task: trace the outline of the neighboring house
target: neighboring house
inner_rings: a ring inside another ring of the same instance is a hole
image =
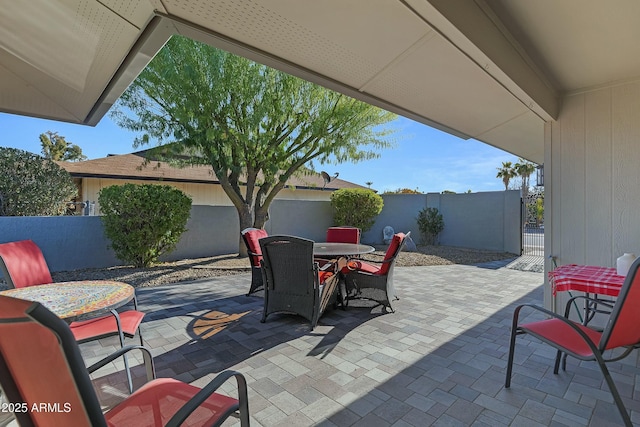
[[[152,183],[172,185],[191,196],[194,205],[231,206],[231,202],[220,185],[210,166],[197,166],[181,168],[175,167],[165,162],[151,161],[145,165],[143,152],[122,155],[112,155],[102,158],[78,162],[56,162],[69,172],[78,186],[80,194],[77,200],[95,202],[95,214],[99,213],[98,196],[100,189],[113,185],[121,185],[127,183],[145,184]],[[288,182],[288,186],[279,192],[276,199],[328,201],[333,191],[343,188],[367,188],[353,183],[338,179],[332,179],[325,187],[324,178],[320,174],[314,173],[310,175],[292,177]]]

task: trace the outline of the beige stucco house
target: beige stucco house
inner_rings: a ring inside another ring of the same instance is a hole
[[[191,196],[193,205],[224,206],[232,206],[231,201],[223,190],[211,168],[207,166],[198,166],[179,168],[164,162],[155,161],[145,162],[144,152],[119,155],[112,155],[102,158],[78,162],[56,162],[70,173],[77,185],[80,193],[78,200],[95,203],[95,213],[99,214],[98,194],[101,189],[113,185],[121,185],[127,183],[145,184],[154,183],[174,186]],[[303,200],[328,201],[333,191],[343,188],[367,188],[336,178],[326,183],[320,174],[314,174],[296,176],[291,178],[284,189],[279,192],[276,198],[286,200]]]
[[[145,65],[173,33],[185,35],[310,80],[464,138],[475,138],[545,166],[545,254],[556,256],[559,264],[576,263],[611,265],[622,252],[640,252],[640,228],[637,223],[640,206],[640,43],[640,2],[634,0],[346,0],[302,1],[153,0],[134,2],[83,0],[53,0],[46,2],[7,2],[0,11],[0,111],[95,125]],[[550,291],[546,292],[546,304],[554,306]]]

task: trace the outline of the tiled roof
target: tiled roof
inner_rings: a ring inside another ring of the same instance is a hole
[[[220,183],[210,166],[190,166],[183,168],[174,167],[165,162],[151,161],[146,165],[144,165],[145,158],[137,153],[120,155],[112,155],[102,158],[78,162],[56,162],[74,177],[83,177],[142,180],[161,180],[173,182]],[[322,189],[324,182],[320,174],[314,174],[289,178],[287,185],[293,185],[297,188],[312,188]],[[334,190],[344,188],[367,188],[356,184],[336,178],[326,185],[325,189]]]

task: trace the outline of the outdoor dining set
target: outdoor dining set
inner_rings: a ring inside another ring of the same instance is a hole
[[[391,300],[397,297],[393,282],[393,272],[396,260],[410,234],[396,233],[388,247],[383,258],[378,261],[364,260],[360,256],[376,251],[373,246],[361,244],[360,240],[361,230],[355,227],[329,227],[325,242],[317,242],[299,237],[282,235],[268,236],[264,229],[246,228],[241,233],[246,244],[252,268],[252,281],[248,295],[264,291],[263,323],[271,313],[295,313],[311,321],[311,331],[329,304],[346,308],[351,299],[368,299],[382,305],[383,309],[393,311]]]
[[[170,378],[156,379],[153,357],[145,346],[140,328],[145,313],[138,309],[134,288],[130,284],[108,280],[94,280],[54,283],[42,251],[32,240],[25,240],[0,244],[0,270],[9,289],[0,292],[0,396],[16,409],[12,413],[21,425],[47,425],[52,416],[51,411],[30,411],[30,403],[39,402],[61,409],[55,412],[55,424],[60,425],[86,426],[149,425],[218,425],[230,416],[238,417],[242,426],[250,425],[246,380],[240,372],[224,370],[202,389]],[[330,305],[346,307],[349,300],[357,298],[370,299],[392,311],[390,300],[396,296],[392,283],[393,266],[407,236],[402,233],[396,234],[379,266],[357,257],[375,251],[374,247],[360,243],[360,230],[352,227],[333,227],[328,230],[326,242],[317,243],[307,239],[291,236],[267,236],[265,230],[249,229],[241,232],[248,248],[253,272],[249,295],[264,291],[263,323],[271,313],[292,313],[308,318],[312,331],[325,309]],[[122,356],[130,395],[104,414],[89,375]],[[120,345],[119,350],[90,366],[85,366],[78,344],[117,335]],[[142,352],[148,382],[135,391],[127,357],[130,351]],[[238,397],[234,398],[217,392],[218,388],[232,377],[236,379]],[[133,338],[137,333],[141,345],[125,345],[125,337]]]

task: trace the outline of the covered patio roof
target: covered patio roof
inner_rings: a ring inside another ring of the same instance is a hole
[[[210,0],[155,0],[132,2],[113,0],[34,0],[27,2],[7,2],[0,11],[0,111],[78,123],[95,125],[172,34],[183,34],[329,87],[463,138],[474,138],[541,164],[543,160],[544,122],[557,118],[561,96],[600,86],[619,83],[640,76],[640,55],[634,54],[640,34],[640,3],[633,0],[618,0],[614,3],[591,0],[390,0],[260,1]]]

